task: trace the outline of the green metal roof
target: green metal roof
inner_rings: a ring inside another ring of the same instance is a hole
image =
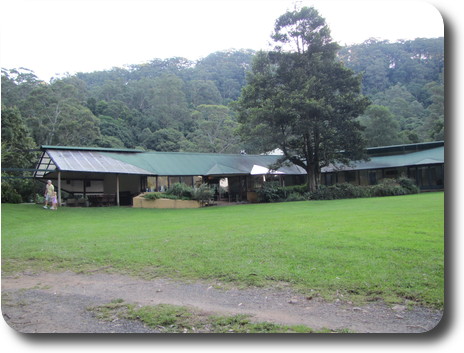
[[[107,153],[107,155],[112,158],[147,170],[156,175],[169,175],[173,176],[200,175],[246,175],[250,173],[254,165],[262,166],[266,168],[277,161],[280,156],[259,155],[223,154],[201,153],[165,152],[146,152],[142,154]],[[306,174],[302,168],[294,166],[280,168],[279,171],[288,174]]]
[[[234,174],[243,174],[243,171],[223,165],[216,163],[207,173],[207,175],[215,175]]]
[[[354,161],[352,166],[346,166],[340,165],[323,168],[322,172],[330,172],[344,170],[355,170],[378,169],[393,168],[397,167],[414,166],[437,164],[444,164],[444,146],[438,147],[409,153],[383,156],[371,157],[369,161]]]
[[[373,156],[386,155],[393,154],[397,155],[398,154],[415,152],[444,146],[444,141],[432,141],[434,142],[429,142],[410,144],[393,145],[389,146],[370,147],[366,149],[368,155]]]
[[[37,169],[43,169],[42,164],[52,172],[56,169],[62,171],[150,175],[171,176],[219,176],[248,175],[253,174],[252,170],[265,170],[275,163],[282,156],[276,155],[217,154],[209,153],[163,152],[151,152],[136,150],[81,147],[53,146],[41,146],[44,152]],[[321,172],[330,172],[344,170],[357,170],[389,168],[419,165],[444,164],[444,146],[425,149],[425,144],[415,148],[411,146],[401,146],[391,146],[391,150],[397,150],[397,154],[393,155],[378,151],[382,155],[372,155],[369,161],[355,161],[351,166],[336,165],[323,168]],[[297,175],[306,174],[305,170],[295,165],[279,167],[278,174]],[[35,176],[43,177],[45,174]]]
[[[81,151],[92,151],[96,152],[100,151],[105,152],[114,152],[135,153],[140,153],[145,152],[144,150],[130,149],[113,148],[93,147],[87,147],[65,146],[58,146],[42,145],[41,148],[43,150],[60,150]]]
[[[200,153],[164,152],[149,152],[134,150],[124,150],[118,149],[69,147],[65,146],[42,146],[43,154],[38,166],[46,163],[48,173],[56,170],[70,172],[108,173],[171,176],[189,176],[193,175],[204,176],[218,176],[249,175],[254,167],[258,166],[267,169],[270,165],[275,163],[280,156]],[[305,170],[295,165],[281,167],[278,174],[288,174],[292,175],[305,174]],[[35,176],[44,178],[45,172]]]
[[[129,174],[150,175],[151,172],[128,163],[109,157],[108,152],[96,150],[64,149],[48,149],[43,152],[37,167],[35,177],[43,177],[47,174],[55,171],[78,172],[106,173],[115,174]],[[135,154],[126,152],[127,155]]]

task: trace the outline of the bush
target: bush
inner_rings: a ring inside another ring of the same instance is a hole
[[[321,185],[318,190],[310,193],[309,198],[312,200],[328,200],[352,198],[373,197],[404,195],[418,193],[419,189],[415,184],[414,180],[402,177],[398,179],[382,179],[377,185],[367,186],[362,186],[350,184],[349,183],[337,184],[329,186]]]
[[[214,189],[210,188],[207,184],[201,184],[200,187],[194,189],[193,192],[193,198],[203,204],[207,203],[214,195]]]
[[[283,187],[280,186],[279,182],[267,182],[263,184],[262,188],[258,189],[257,191],[258,201],[261,202],[267,203],[268,202],[274,202],[281,201],[285,200],[286,197],[286,193]]]
[[[34,198],[35,202],[38,204],[43,204],[45,202],[45,198],[44,196],[37,193]]]
[[[302,194],[295,192],[290,192],[292,193],[288,193],[286,198],[285,201],[305,201],[309,199],[309,197],[307,193]]]
[[[393,196],[404,195],[408,193],[406,191],[396,180],[392,179],[383,179],[376,185],[371,186],[371,195],[375,197],[388,196]]]
[[[1,186],[1,202],[4,203],[13,203],[17,204],[22,202],[22,198],[18,191],[13,187],[11,183],[5,182],[2,181]]]
[[[336,185],[339,191],[339,198],[357,198],[370,197],[370,193],[369,188],[363,187],[364,186],[355,185],[347,183],[342,183],[344,184],[338,184]]]
[[[404,189],[408,191],[408,194],[415,194],[420,192],[420,188],[416,185],[414,180],[406,177],[399,177],[398,180],[399,185]]]
[[[180,199],[184,198],[187,199],[192,199],[194,191],[194,189],[184,183],[174,183],[166,192],[166,194],[170,195],[174,195]]]
[[[144,195],[144,198],[147,200],[155,200],[161,198],[161,193],[155,192],[153,193],[148,193]]]
[[[370,190],[366,187],[360,186],[347,183],[339,184],[328,186],[321,185],[319,189],[311,193],[310,194],[310,199],[315,200],[327,200],[342,199],[353,198],[370,197]]]
[[[340,198],[338,189],[335,185],[329,186],[321,185],[318,189],[312,192],[310,192],[309,198],[312,200],[329,200],[338,199]]]
[[[12,203],[31,202],[35,202],[35,193],[43,191],[43,184],[32,180],[20,179],[4,179],[1,183],[1,194],[2,192],[1,201],[3,203]],[[1,177],[10,175],[4,174]]]
[[[302,184],[304,185],[299,185],[287,186],[283,187],[284,190],[287,195],[293,194],[306,195],[308,192],[308,188],[307,184]]]
[[[147,200],[155,200],[163,198],[166,199],[179,200],[177,199],[190,200],[190,198],[184,197],[180,197],[176,195],[172,194],[165,193],[159,192],[152,192],[154,193],[149,193],[144,195],[144,198]]]

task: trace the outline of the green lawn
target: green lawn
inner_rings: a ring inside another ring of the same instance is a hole
[[[413,301],[442,309],[444,297],[444,193],[425,193],[416,195],[365,199],[261,204],[179,210],[170,210],[119,208],[61,208],[56,212],[45,210],[38,205],[2,205],[2,272],[7,273],[28,269],[37,270],[53,270],[70,269],[78,272],[101,268],[148,277],[165,276],[173,278],[195,279],[199,278],[237,285],[290,285],[308,294],[334,298],[338,295],[355,300]]]

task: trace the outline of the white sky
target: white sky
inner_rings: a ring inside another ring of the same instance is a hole
[[[129,64],[139,64],[155,58],[166,58],[178,56],[193,60],[204,57],[213,52],[232,48],[269,49],[270,36],[275,20],[288,9],[293,9],[294,0],[5,0],[0,3],[0,65],[5,68],[25,67],[33,70],[38,77],[47,81],[58,74],[104,70]],[[314,6],[326,20],[331,30],[333,39],[341,44],[361,43],[371,37],[390,40],[439,37],[444,35],[442,18],[433,4],[441,10],[440,5],[443,1],[373,0],[302,0],[297,2],[304,6]]]

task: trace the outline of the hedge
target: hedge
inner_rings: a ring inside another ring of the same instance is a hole
[[[413,180],[403,177],[396,179],[382,179],[379,184],[370,186],[362,186],[345,183],[337,184],[329,186],[321,185],[318,190],[309,193],[306,185],[302,185],[286,187],[282,187],[276,182],[265,183],[262,188],[257,191],[259,202],[301,201],[304,200],[327,200],[370,197],[391,196],[403,195],[419,193],[419,189]]]

